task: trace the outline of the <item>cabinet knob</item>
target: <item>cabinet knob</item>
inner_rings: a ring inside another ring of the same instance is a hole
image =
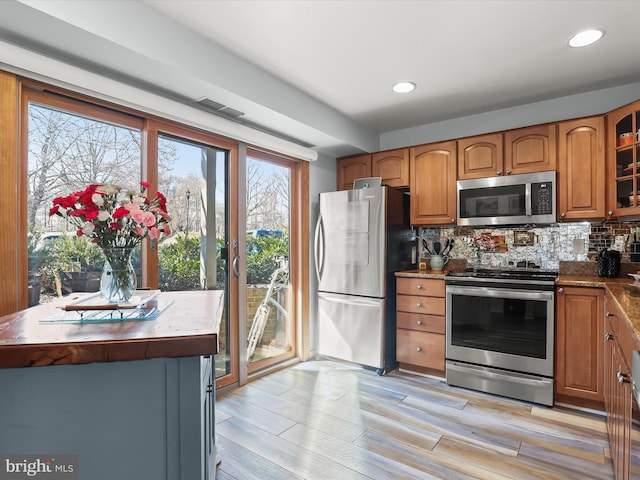
[[[421,347],[417,347],[416,350],[416,352],[421,352],[422,350],[422,348]]]
[[[606,338],[604,339],[608,341],[613,340],[614,336],[612,333],[608,332],[606,332],[604,337]]]
[[[561,212],[560,216],[561,218],[565,218],[566,214],[566,212]]]
[[[421,320],[417,320],[417,325],[420,326],[422,325],[422,321]]]
[[[451,218],[451,223],[455,223],[455,219],[453,218]]]
[[[421,308],[422,306],[422,304],[421,303],[417,303],[416,306],[416,308]]]
[[[422,285],[418,284],[417,286],[416,284],[416,289],[420,290],[422,289]]]
[[[614,314],[608,311],[605,312],[605,317],[610,317],[615,316]]]
[[[564,291],[563,287],[559,287],[561,288],[558,288],[557,293],[564,293]]]
[[[608,216],[612,216],[613,214],[612,210],[609,210],[607,213]]]
[[[506,170],[506,175],[507,175],[511,174],[511,170],[509,169]]]

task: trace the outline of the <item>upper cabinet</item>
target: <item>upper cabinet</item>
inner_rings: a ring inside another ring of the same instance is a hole
[[[338,190],[345,190],[352,189],[354,180],[359,178],[376,177],[382,177],[382,184],[390,187],[403,188],[409,188],[409,148],[405,148],[369,154],[363,154],[337,159],[337,186]]]
[[[640,102],[636,102],[613,111],[607,115],[607,165],[610,187],[607,202],[609,211],[607,213],[614,216],[640,215],[640,194],[638,196],[640,176],[640,132]]]
[[[381,177],[383,185],[391,187],[409,187],[409,148],[403,148],[394,150],[379,152],[372,154],[372,177]]]
[[[371,154],[362,154],[359,155],[341,158],[337,160],[337,190],[348,190],[353,188],[354,179],[372,177],[372,163]]]
[[[558,130],[558,210],[559,220],[580,220],[604,218],[605,214],[605,176],[604,117],[598,116],[558,123]]]
[[[458,179],[471,179],[476,178],[491,177],[503,174],[503,138],[502,133],[463,138],[457,141],[457,145],[458,149],[457,160]]]
[[[506,175],[556,170],[556,124],[546,124],[542,125],[511,130],[504,133],[505,157],[504,171]]]
[[[410,148],[410,209],[411,225],[450,225],[456,223],[456,141],[445,142],[423,145]]]
[[[556,144],[556,124],[546,124],[537,126],[522,128],[499,133],[469,137],[458,140],[458,179],[467,179],[555,170],[557,165]]]

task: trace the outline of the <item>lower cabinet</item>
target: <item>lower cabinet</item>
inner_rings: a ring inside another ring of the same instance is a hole
[[[604,400],[603,385],[603,325],[601,320],[604,309],[604,290],[600,288],[576,287],[558,287],[556,291],[556,328],[555,391],[554,402],[566,403],[584,407],[602,410]]]
[[[401,368],[412,371],[440,376],[444,376],[445,362],[445,287],[444,280],[420,278],[398,277],[397,282],[397,300],[396,305],[397,333],[397,351],[396,356]]]
[[[610,444],[611,455],[613,461],[616,480],[640,480],[640,470],[637,459],[637,455],[639,451],[638,410],[632,390],[631,365],[631,356],[632,350],[637,348],[634,334],[627,325],[626,320],[622,318],[613,298],[607,293],[605,303],[604,325],[605,329],[604,339],[605,359],[605,407]]]
[[[214,480],[216,456],[214,440],[214,390],[212,358],[194,357],[160,358],[146,360],[0,369],[0,453],[5,454],[23,454],[46,455],[61,453],[77,455],[78,478],[95,480],[136,479]]]

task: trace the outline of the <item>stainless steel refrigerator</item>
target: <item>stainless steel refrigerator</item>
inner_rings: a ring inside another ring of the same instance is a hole
[[[319,194],[319,216],[314,239],[316,271],[318,278],[318,354],[375,368],[380,375],[396,368],[395,271],[411,269],[413,241],[408,221],[408,194],[382,186]]]

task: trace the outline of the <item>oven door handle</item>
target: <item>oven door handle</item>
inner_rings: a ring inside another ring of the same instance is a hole
[[[486,378],[498,380],[507,380],[511,383],[517,383],[525,385],[536,386],[547,385],[552,382],[552,379],[543,379],[520,373],[512,372],[506,374],[494,371],[489,371],[485,368],[468,364],[460,365],[454,361],[447,361],[446,369],[466,373],[472,370],[477,374],[478,378]]]
[[[533,300],[554,301],[554,291],[538,291],[504,288],[479,287],[469,286],[459,286],[449,285],[445,288],[447,294],[465,295],[483,297],[492,297],[514,299]]]

